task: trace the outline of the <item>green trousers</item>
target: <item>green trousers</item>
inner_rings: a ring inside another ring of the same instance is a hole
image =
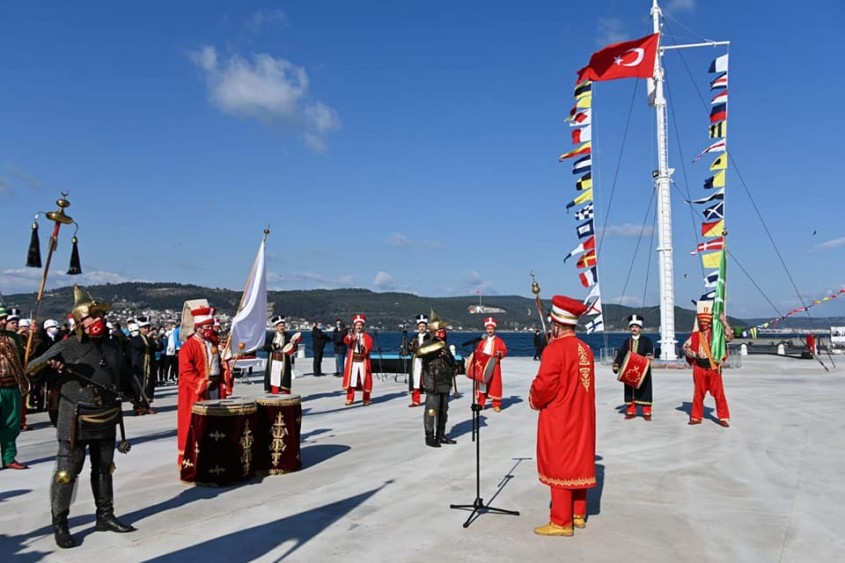
[[[20,433],[22,402],[22,395],[17,387],[0,388],[0,449],[2,452],[2,462],[3,466],[7,465],[15,461],[17,455],[16,440]]]

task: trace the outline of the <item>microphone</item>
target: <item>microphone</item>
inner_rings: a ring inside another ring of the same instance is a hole
[[[471,346],[476,344],[482,341],[485,338],[480,336],[480,337],[475,338],[469,340],[462,343],[461,344],[462,347]]]

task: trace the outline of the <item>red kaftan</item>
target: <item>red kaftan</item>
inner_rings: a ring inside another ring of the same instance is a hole
[[[596,419],[595,402],[595,379],[593,354],[589,346],[573,335],[553,339],[544,350],[538,373],[531,385],[529,396],[529,405],[540,412],[538,421],[537,458],[539,480],[552,487],[570,489],[584,489],[596,486],[595,463]]]

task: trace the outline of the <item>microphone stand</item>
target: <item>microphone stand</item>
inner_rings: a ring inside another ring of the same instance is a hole
[[[378,333],[378,329],[374,328],[373,331],[376,348],[379,358],[379,366],[378,373],[382,374],[382,378],[384,377],[383,362],[383,357],[382,350]]]
[[[471,504],[450,504],[450,509],[470,510],[471,512],[467,519],[463,524],[463,528],[467,528],[473,520],[483,513],[489,513],[519,516],[519,511],[508,510],[485,505],[483,500],[480,495],[480,414],[483,407],[477,403],[478,391],[478,380],[473,376],[473,393],[471,409],[473,418],[472,421],[472,438],[476,446],[476,494],[475,498]]]

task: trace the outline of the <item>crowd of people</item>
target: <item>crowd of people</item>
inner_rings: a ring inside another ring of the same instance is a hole
[[[87,451],[92,469],[91,485],[96,507],[96,530],[124,533],[134,530],[114,516],[112,477],[116,428],[123,429],[121,401],[131,401],[136,415],[153,414],[156,384],[178,381],[177,464],[183,466],[192,409],[197,401],[226,398],[234,386],[231,357],[223,352],[221,329],[211,306],[191,308],[191,333],[183,334],[178,326],[155,327],[145,315],[131,320],[125,329],[105,319],[111,305],[100,302],[75,285],[73,308],[64,328],[50,318],[36,328],[14,309],[0,304],[0,441],[3,469],[28,469],[17,457],[16,438],[25,425],[26,407],[49,409],[58,435],[57,463],[50,489],[52,523],[56,544],[64,549],[76,545],[67,524],[72,494]],[[587,307],[579,301],[555,295],[549,317],[551,327],[537,351],[540,364],[528,396],[529,405],[538,411],[537,456],[539,480],[551,488],[550,522],[534,529],[538,535],[569,536],[587,524],[586,491],[595,485],[595,370],[592,350],[575,335],[575,327]],[[457,443],[447,435],[449,400],[459,366],[448,343],[447,322],[422,314],[417,316],[417,334],[408,342],[410,407],[423,406],[424,444],[434,448]],[[373,339],[366,331],[366,315],[356,314],[348,328],[339,318],[329,335],[316,323],[312,331],[314,354],[313,375],[321,378],[323,349],[331,341],[347,407],[354,404],[357,390],[362,392],[362,406],[372,405],[373,373],[371,359]],[[727,357],[714,357],[711,349],[713,316],[706,302],[699,305],[696,329],[681,348],[693,368],[694,395],[689,424],[701,423],[704,395],[708,391],[715,397],[720,425],[729,426],[729,415],[721,379],[721,367]],[[476,380],[473,409],[483,409],[489,400],[495,413],[502,409],[502,364],[508,348],[496,332],[498,321],[492,316],[484,319],[485,332],[474,349],[470,376]],[[294,360],[302,335],[288,331],[285,316],[273,316],[263,348],[267,353],[264,387],[269,394],[291,394]],[[652,420],[652,386],[650,370],[634,386],[625,384],[625,418],[633,419],[641,407],[644,420]],[[612,371],[617,372],[629,353],[653,358],[653,343],[641,333],[643,320],[635,314],[629,320],[631,336],[619,347]],[[728,341],[734,336],[723,314],[719,319]],[[129,450],[122,435],[118,451]]]

